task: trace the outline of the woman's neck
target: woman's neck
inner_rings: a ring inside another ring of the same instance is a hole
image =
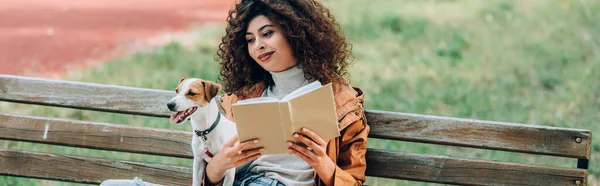
[[[270,72],[274,83],[275,84],[267,89],[267,96],[281,98],[293,91],[304,85],[309,84],[305,77],[302,69],[298,66],[295,66],[280,72]]]

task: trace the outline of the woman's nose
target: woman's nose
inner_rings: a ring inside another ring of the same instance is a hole
[[[262,40],[258,40],[258,38],[255,43],[256,47],[255,45],[255,48],[257,51],[265,49],[264,41],[263,43]]]

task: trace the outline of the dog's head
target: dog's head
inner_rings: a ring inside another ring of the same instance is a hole
[[[180,80],[180,81],[176,89],[176,96],[167,103],[168,110],[175,112],[170,116],[170,122],[178,124],[184,122],[191,116],[195,113],[198,107],[202,107],[207,106],[210,102],[217,94],[220,91],[221,87],[220,85],[213,82],[195,78],[190,78],[188,79],[184,78]]]

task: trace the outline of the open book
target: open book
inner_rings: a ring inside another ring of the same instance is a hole
[[[318,134],[322,138],[327,141],[340,135],[338,129],[334,98],[331,83],[324,86],[317,80],[292,92],[280,100],[275,98],[265,97],[254,98],[240,101],[232,105],[233,112],[240,142],[258,138],[261,142],[247,149],[260,147],[264,147],[264,154],[275,154],[288,153],[287,141],[291,141],[299,144],[303,144],[292,137],[295,132],[301,133],[301,128],[307,128]]]

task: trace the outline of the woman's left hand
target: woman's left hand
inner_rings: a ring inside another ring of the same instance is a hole
[[[316,173],[324,180],[332,178],[336,166],[326,153],[327,142],[315,133],[305,128],[302,129],[302,134],[298,133],[293,134],[293,137],[297,140],[303,143],[306,147],[301,146],[292,142],[288,142],[288,149],[290,153],[298,156],[315,169]]]

